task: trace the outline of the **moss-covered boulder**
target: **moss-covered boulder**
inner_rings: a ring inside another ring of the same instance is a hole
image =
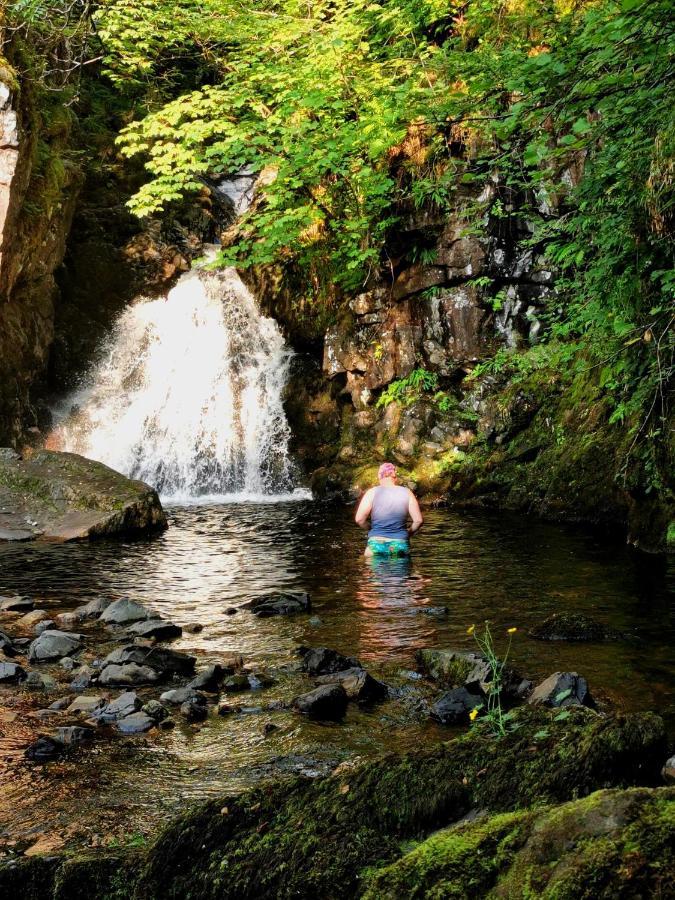
[[[139,860],[133,851],[120,855],[101,852],[74,856],[21,858],[0,863],[0,896],[17,900],[105,900],[130,900],[134,891],[134,872]]]
[[[166,517],[155,490],[142,482],[131,480],[102,464],[74,454],[42,451],[22,457],[10,450],[1,450],[0,458],[0,540],[38,539],[52,541],[82,540],[118,534],[137,533],[166,528]]]
[[[553,614],[530,629],[530,636],[537,640],[548,641],[595,642],[617,641],[621,639],[621,633],[585,615],[571,612],[562,612]]]
[[[655,897],[672,896],[675,891],[675,788],[646,789],[638,788],[626,790],[605,790],[554,808],[508,813],[460,825],[436,833],[393,864],[366,875],[365,900],[416,900],[420,898],[529,898],[534,897],[578,900],[582,898]]]
[[[474,807],[497,812],[529,807],[534,804],[559,802],[588,794],[601,787],[655,782],[664,756],[665,740],[662,721],[651,713],[605,719],[586,709],[573,709],[565,722],[555,722],[553,713],[523,708],[517,716],[518,729],[498,741],[476,728],[452,742],[405,756],[390,755],[359,767],[343,769],[331,777],[313,780],[299,779],[262,786],[247,794],[218,799],[202,805],[167,829],[150,851],[148,862],[137,887],[138,897],[217,898],[356,897],[362,890],[361,870],[394,861],[401,855],[401,841],[417,838],[457,821]]]

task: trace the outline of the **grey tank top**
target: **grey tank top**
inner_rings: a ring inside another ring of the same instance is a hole
[[[376,486],[372,503],[370,537],[383,537],[393,539],[408,539],[407,524],[409,500],[409,489],[396,485],[387,487]]]

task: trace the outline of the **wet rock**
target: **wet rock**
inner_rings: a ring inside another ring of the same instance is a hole
[[[256,672],[254,673],[249,673],[248,678],[250,686],[252,690],[258,690],[272,686],[277,682],[265,672]]]
[[[110,606],[108,599],[101,597],[88,602],[88,603],[78,607],[74,610],[74,614],[76,614],[80,620],[94,619],[99,618],[106,608]]]
[[[218,705],[217,714],[222,717],[228,716],[236,711],[235,707],[234,707],[227,703],[222,703]]]
[[[484,705],[484,698],[481,694],[470,692],[465,686],[452,689],[441,696],[433,705],[430,710],[430,715],[432,719],[444,725],[464,724],[469,722],[469,713],[474,709]]]
[[[66,711],[72,714],[90,716],[102,707],[106,703],[105,698],[98,696],[80,696],[75,699],[68,707]]]
[[[490,676],[490,667],[485,657],[475,653],[444,649],[422,649],[416,652],[416,660],[423,672],[433,679],[445,683],[460,686],[468,680],[475,682],[489,680]]]
[[[169,715],[169,713],[165,706],[158,701],[153,699],[142,706],[142,711],[156,722],[163,722]]]
[[[26,675],[25,670],[18,664],[11,662],[0,662],[0,684],[16,684],[26,679]]]
[[[225,611],[225,615],[229,616],[236,615],[239,611],[237,608],[233,607],[227,607]]]
[[[103,722],[113,722],[135,713],[141,709],[141,701],[135,692],[130,691],[121,693],[118,697],[108,703],[98,710],[95,717]]]
[[[59,662],[59,664],[64,671],[69,672],[73,671],[77,666],[77,662],[70,657],[63,657]]]
[[[591,618],[581,614],[564,612],[553,614],[530,630],[530,636],[537,640],[548,641],[595,642],[615,641],[621,639],[622,635],[617,631],[596,621]]]
[[[28,759],[37,762],[46,762],[56,758],[65,751],[65,747],[63,743],[50,736],[42,735],[26,748],[24,755]]]
[[[119,731],[124,734],[136,734],[145,732],[156,726],[156,721],[144,712],[138,711],[119,719],[116,726]]]
[[[13,640],[4,632],[0,630],[0,651],[7,657],[14,657],[19,653],[19,649],[14,644]]]
[[[95,673],[93,669],[86,665],[81,667],[73,673],[74,677],[70,684],[70,689],[77,692],[85,690],[91,686],[93,679]]]
[[[226,675],[233,674],[232,668],[226,668],[218,664],[214,664],[197,673],[197,675],[188,685],[189,688],[214,693],[218,692],[221,684]]]
[[[226,678],[222,685],[222,692],[231,693],[245,691],[251,689],[251,685],[247,676],[243,674],[236,674]]]
[[[80,620],[75,612],[64,612],[56,615],[54,621],[59,629],[71,629],[75,627],[79,624]]]
[[[18,596],[14,597],[8,597],[0,599],[0,611],[5,612],[16,612],[27,613],[34,610],[34,601],[28,598]]]
[[[67,696],[59,698],[49,705],[49,710],[59,711],[64,710],[70,705],[72,701],[72,697]]]
[[[50,619],[44,619],[33,626],[33,633],[37,636],[42,634],[48,630],[56,630],[56,624]]]
[[[196,722],[205,720],[208,715],[207,707],[203,699],[196,696],[186,701],[180,705],[180,713],[190,722]]]
[[[321,676],[316,680],[321,684],[341,684],[349,699],[362,703],[374,702],[386,698],[388,694],[387,686],[374,678],[364,669],[355,667],[335,673]]]
[[[262,736],[267,736],[272,733],[280,729],[280,727],[274,723],[269,721],[262,724],[261,730]]]
[[[663,778],[667,783],[671,784],[675,783],[675,754],[668,759],[666,761],[661,772]]]
[[[160,679],[156,671],[148,666],[140,666],[135,663],[125,663],[121,665],[109,664],[102,670],[97,681],[101,685],[133,685],[154,683]]]
[[[182,636],[182,628],[170,622],[159,619],[150,619],[148,620],[139,622],[133,625],[127,630],[129,634],[148,639],[161,640],[167,640]]]
[[[80,726],[63,726],[55,729],[54,738],[65,746],[77,745],[92,739],[94,734],[93,728]]]
[[[184,631],[191,634],[196,634],[202,632],[204,627],[201,623],[191,623],[184,626]]]
[[[42,609],[34,609],[21,617],[16,624],[22,628],[31,628],[37,624],[45,620],[49,620],[50,617],[46,611]]]
[[[24,682],[24,687],[29,690],[38,690],[47,692],[52,691],[57,689],[58,685],[55,679],[51,676],[45,673],[41,673],[36,671],[32,671],[28,673]]]
[[[141,605],[132,600],[126,599],[120,599],[108,605],[100,615],[101,621],[110,624],[125,625],[151,618],[151,614]]]
[[[62,657],[71,655],[80,649],[82,636],[78,634],[74,634],[53,630],[49,630],[44,632],[29,645],[29,661],[39,662],[58,659]]]
[[[249,609],[258,617],[263,618],[279,615],[290,615],[303,612],[309,612],[311,608],[310,595],[306,592],[282,592],[256,598],[242,605],[242,608]]]
[[[160,699],[163,703],[168,703],[172,705],[180,705],[196,697],[197,695],[195,689],[189,686],[170,690],[161,694]]]
[[[528,700],[530,704],[542,704],[554,708],[578,705],[593,707],[594,705],[586,679],[574,672],[559,672],[551,675],[534,689]]]
[[[189,676],[194,674],[196,658],[185,653],[167,648],[129,644],[111,652],[103,662],[104,666],[113,663],[119,665],[131,662],[141,665],[147,665],[164,677],[175,675]]]
[[[346,657],[331,649],[323,647],[317,648],[300,647],[297,652],[302,658],[302,669],[312,676],[330,674],[352,668],[361,668],[359,661],[353,657]]]
[[[342,719],[346,712],[348,701],[347,693],[341,684],[327,684],[319,687],[309,692],[299,696],[293,701],[293,706],[302,714],[314,719],[336,721]]]

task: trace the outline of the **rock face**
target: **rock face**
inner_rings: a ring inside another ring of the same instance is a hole
[[[24,539],[27,531],[32,538],[48,541],[67,541],[91,539],[119,534],[147,532],[166,528],[166,518],[156,492],[147,485],[127,478],[102,464],[74,454],[40,451],[22,457],[10,451],[0,451],[0,526],[0,540]]]

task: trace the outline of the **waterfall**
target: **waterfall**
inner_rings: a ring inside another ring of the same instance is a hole
[[[305,494],[294,492],[293,467],[287,450],[290,433],[281,398],[287,377],[290,353],[275,321],[260,314],[255,300],[233,268],[217,271],[194,269],[182,276],[165,298],[137,300],[120,315],[99,359],[78,389],[56,408],[51,446],[85,455],[156,487],[165,500],[177,502],[220,499],[266,500]]]

